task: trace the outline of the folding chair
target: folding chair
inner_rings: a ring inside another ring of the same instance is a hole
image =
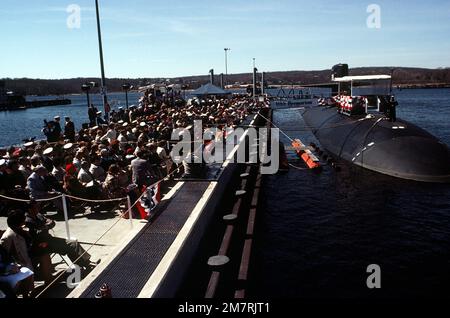
[[[50,255],[52,262],[53,265],[56,265],[64,263],[68,266],[66,267],[71,267],[72,263],[71,261],[66,260],[66,258],[62,255],[58,253],[55,252]],[[61,260],[60,262],[56,263],[54,263],[54,259],[55,257],[59,257]]]

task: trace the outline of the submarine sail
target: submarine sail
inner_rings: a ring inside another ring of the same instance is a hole
[[[391,96],[381,94],[382,86],[379,82],[390,82],[392,78],[388,75],[348,76],[345,72],[349,70],[344,66],[337,66],[333,68],[334,73],[332,80],[339,83],[338,94],[329,101],[321,101],[320,105],[305,110],[303,116],[306,123],[311,128],[323,147],[334,156],[361,167],[384,174],[400,178],[424,182],[430,182],[445,183],[450,182],[450,150],[448,146],[426,131],[409,122],[396,118],[395,108],[397,104]],[[365,92],[364,96],[354,96],[358,84]],[[339,75],[334,71],[339,70]]]

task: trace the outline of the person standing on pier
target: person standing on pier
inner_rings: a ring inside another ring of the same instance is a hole
[[[88,109],[88,114],[90,123],[90,127],[93,127],[97,125],[96,123],[97,113],[98,111],[96,107],[92,104],[91,104]]]
[[[65,128],[64,133],[65,139],[67,139],[72,143],[76,142],[75,141],[75,126],[73,122],[71,121],[70,117],[65,117]]]
[[[111,108],[108,102],[107,104],[106,102],[105,106],[105,110],[104,108],[105,113],[104,117],[106,122],[109,122],[109,115],[111,111]]]
[[[62,131],[62,130],[60,122],[60,118],[59,116],[55,116],[54,119],[54,127],[55,125],[54,132],[55,136],[59,137],[58,138],[58,140],[61,135]]]
[[[51,122],[44,121],[45,125],[45,126],[42,130],[42,131],[45,135],[47,138],[47,142],[50,143],[54,143],[58,141],[59,137],[59,135],[57,135],[57,131],[55,129],[55,122],[51,121]]]

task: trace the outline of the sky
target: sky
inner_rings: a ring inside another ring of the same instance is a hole
[[[334,63],[348,63],[350,67],[373,66],[402,66],[436,68],[450,66],[450,0],[422,1],[343,0],[339,1],[267,0],[99,0],[104,51],[106,76],[132,78],[171,77],[206,74],[214,67],[216,75],[225,71],[225,48],[230,48],[228,55],[228,73],[251,72],[254,57],[259,71],[318,70],[329,69]],[[100,71],[94,0],[1,0],[0,13],[0,77],[50,78],[99,77]],[[81,8],[79,18],[73,11],[67,12],[71,4]],[[372,10],[371,3],[378,6],[380,14]]]

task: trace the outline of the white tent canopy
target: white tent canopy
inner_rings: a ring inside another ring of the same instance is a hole
[[[192,92],[191,94],[195,96],[199,96],[218,95],[226,95],[230,94],[230,93],[212,84],[208,83],[209,84],[204,85],[198,89]]]

